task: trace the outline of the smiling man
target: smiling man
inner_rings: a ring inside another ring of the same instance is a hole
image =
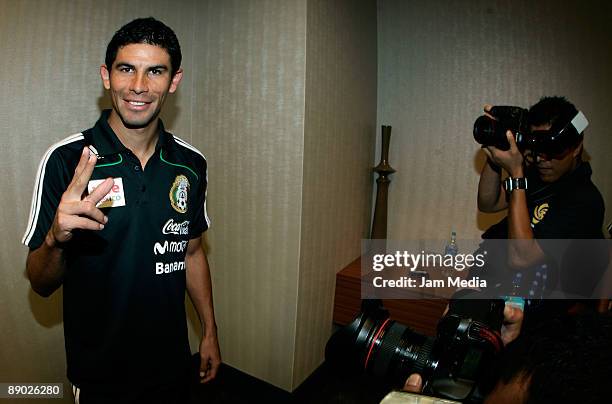
[[[64,327],[68,374],[76,402],[85,404],[102,403],[182,403],[187,401],[190,351],[188,342],[184,297],[187,291],[200,318],[203,333],[200,345],[200,382],[207,382],[215,377],[220,361],[209,268],[201,243],[201,235],[210,225],[206,210],[207,167],[205,158],[197,149],[166,131],[158,116],[167,97],[176,91],[183,75],[179,42],[171,28],[152,18],[133,20],[115,33],[107,48],[105,63],[100,69],[103,85],[110,95],[113,109],[104,111],[94,127],[65,139],[50,148],[41,161],[35,187],[30,218],[23,241],[29,248],[27,271],[33,290],[47,297],[63,284],[64,306]]]

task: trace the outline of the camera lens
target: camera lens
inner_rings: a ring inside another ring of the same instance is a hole
[[[499,122],[484,115],[477,118],[474,124],[473,134],[475,141],[484,146],[493,146],[503,150],[508,150],[510,147],[505,134],[506,130]]]
[[[417,333],[402,324],[390,321],[379,337],[372,341],[371,352],[365,363],[366,370],[370,371],[376,377],[390,382],[395,385],[402,385],[407,376],[413,373],[420,373],[424,379],[429,378],[435,367],[435,362],[432,358],[432,351],[434,339]]]
[[[352,369],[364,371],[387,385],[401,386],[410,373],[419,373],[425,378],[429,377],[435,368],[436,363],[432,358],[432,350],[434,343],[434,339],[417,333],[405,326],[387,318],[378,318],[370,317],[362,313],[349,326],[337,333],[330,339],[326,348],[326,359],[339,365],[352,364]]]
[[[503,318],[504,301],[500,299],[474,299],[474,295],[482,292],[471,291],[467,294],[458,292],[449,302],[448,311],[438,324],[436,337],[432,338],[418,333],[408,327],[389,318],[389,312],[382,307],[382,303],[366,305],[362,303],[362,312],[348,325],[335,332],[329,340],[325,352],[326,362],[340,372],[364,375],[377,384],[386,388],[401,388],[411,373],[418,373],[423,377],[425,393],[456,400],[463,400],[474,393],[478,381],[502,346],[500,331]]]

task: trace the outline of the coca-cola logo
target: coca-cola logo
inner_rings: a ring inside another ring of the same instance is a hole
[[[162,233],[166,235],[170,234],[177,235],[187,235],[189,228],[189,221],[186,221],[175,223],[173,219],[169,219],[165,224],[162,229]]]

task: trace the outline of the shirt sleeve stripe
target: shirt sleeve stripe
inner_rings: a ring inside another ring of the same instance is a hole
[[[35,231],[41,206],[42,190],[47,163],[52,153],[57,149],[62,146],[84,139],[83,133],[79,133],[70,136],[51,146],[43,156],[39,165],[34,187],[28,224],[26,231],[21,242],[25,245],[28,245]]]
[[[207,225],[207,228],[210,228],[211,223],[207,213],[207,201],[208,181],[208,167],[206,170],[206,187],[205,191],[204,208],[204,214]]]
[[[203,157],[206,162],[206,157],[196,148],[185,141],[181,139],[174,135],[173,136],[174,140],[180,145],[192,151],[193,151]],[[206,183],[207,185],[205,193],[204,208],[204,214],[207,225],[207,227],[210,227],[210,220],[207,213],[207,209],[206,205],[207,201],[208,179],[208,167],[206,170]]]
[[[190,144],[185,141],[174,135],[172,135],[176,142],[182,146],[188,149],[193,151],[201,156],[206,160],[206,157],[196,148]]]

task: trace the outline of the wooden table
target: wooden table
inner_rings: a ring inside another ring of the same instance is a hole
[[[435,335],[436,326],[448,302],[448,299],[383,299],[383,305],[389,312],[392,319],[410,327],[417,332],[431,336]],[[349,324],[360,311],[361,305],[361,256],[336,274],[336,284],[333,319],[336,324],[343,325]]]

